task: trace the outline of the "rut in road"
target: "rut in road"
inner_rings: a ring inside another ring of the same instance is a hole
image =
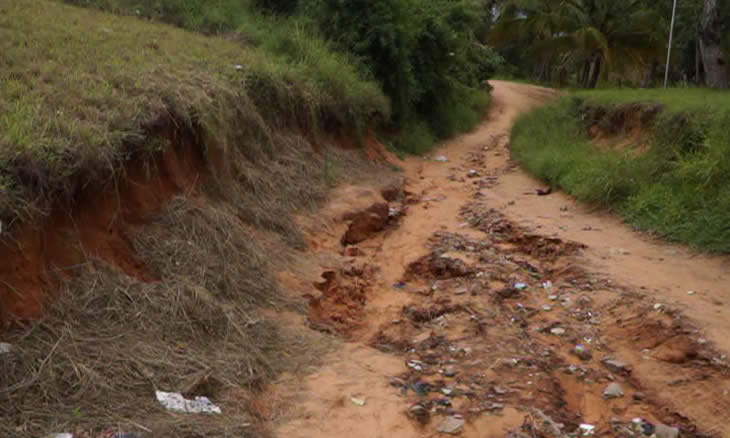
[[[404,162],[405,192],[399,201],[391,202],[391,225],[384,231],[342,251],[339,235],[321,233],[311,251],[325,272],[312,298],[311,327],[342,334],[347,341],[301,384],[282,382],[270,393],[288,399],[295,408],[280,418],[275,433],[282,437],[432,437],[454,433],[467,438],[600,436],[633,437],[660,423],[679,430],[683,437],[730,437],[730,372],[727,356],[730,329],[727,325],[727,259],[697,255],[638,235],[609,215],[588,212],[564,195],[536,196],[540,184],[523,173],[509,158],[509,131],[516,116],[554,96],[549,89],[495,81],[491,113],[479,129],[447,144],[433,154],[449,161],[411,158]],[[358,198],[351,187],[332,201],[342,206]]]

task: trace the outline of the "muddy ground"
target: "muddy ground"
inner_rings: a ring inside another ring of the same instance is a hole
[[[262,410],[275,420],[279,437],[428,437],[458,435],[469,438],[598,436],[602,437],[730,437],[730,370],[726,354],[730,349],[730,277],[727,258],[700,255],[635,232],[611,215],[592,212],[560,193],[548,193],[509,159],[509,130],[517,115],[553,97],[549,89],[494,81],[493,106],[481,128],[443,146],[428,159],[410,158],[401,163],[405,185],[380,192],[372,187],[342,187],[325,211],[335,222],[324,228],[310,227],[311,264],[317,267],[318,278],[282,272],[281,279],[310,300],[309,327],[345,338],[344,345],[325,359],[326,366],[316,369],[303,381],[286,376],[261,399]]]

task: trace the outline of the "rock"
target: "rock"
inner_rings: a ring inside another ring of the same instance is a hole
[[[353,404],[357,406],[362,407],[366,405],[366,400],[360,398],[352,397],[350,399]]]
[[[352,257],[361,257],[365,255],[364,251],[357,247],[349,247],[345,249],[344,254],[345,256]]]
[[[390,379],[390,385],[394,387],[402,387],[406,386],[406,382],[402,379],[397,377],[394,377]]]
[[[607,399],[611,399],[620,398],[624,396],[624,392],[620,384],[613,382],[603,391],[603,397]]]
[[[449,161],[447,157],[445,156],[438,156],[433,159],[437,162],[447,162]]]
[[[550,330],[550,333],[556,336],[561,336],[565,334],[565,329],[560,327],[555,327]]]
[[[611,359],[605,359],[603,362],[604,366],[610,371],[617,374],[630,374],[632,370],[630,366],[622,361]]]
[[[656,424],[654,427],[654,436],[657,438],[679,438],[679,429],[677,428],[667,426],[663,424]]]
[[[386,227],[389,217],[389,207],[387,203],[376,203],[367,209],[354,215],[347,231],[342,238],[342,245],[349,245],[356,244],[366,240],[378,232],[382,231]]]
[[[591,360],[593,355],[591,350],[583,345],[578,344],[573,350],[573,354],[574,354],[579,358],[584,361],[588,361]]]
[[[422,424],[427,424],[430,420],[430,412],[422,405],[417,403],[409,407],[408,412],[408,416]]]
[[[402,197],[403,193],[403,187],[402,182],[395,182],[381,189],[381,194],[384,199],[389,202],[393,202],[397,200]]]
[[[456,376],[457,372],[456,368],[455,367],[450,365],[443,369],[443,375],[447,377],[452,377]]]
[[[632,397],[633,399],[637,401],[641,401],[645,399],[646,397],[644,393],[642,392],[635,392]]]
[[[449,416],[438,426],[437,430],[439,433],[452,434],[456,434],[460,432],[463,427],[465,423],[464,419],[453,416]]]
[[[426,331],[428,332],[424,332],[412,339],[412,343],[415,344],[419,344],[428,340],[431,336],[431,331]]]
[[[7,343],[1,342],[0,343],[0,355],[10,353],[12,349],[12,345]]]

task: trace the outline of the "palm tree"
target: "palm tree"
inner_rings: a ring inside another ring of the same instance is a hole
[[[582,69],[578,74],[582,86],[593,89],[602,75],[611,70],[621,72],[626,68],[640,65],[661,54],[662,42],[656,30],[658,18],[653,10],[645,8],[640,0],[517,0],[508,3],[502,10],[503,14],[493,32],[493,42],[498,43],[509,39],[523,41],[529,46],[531,51],[554,60],[560,55]]]

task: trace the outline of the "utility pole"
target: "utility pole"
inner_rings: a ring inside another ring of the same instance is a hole
[[[672,12],[672,16],[671,20],[669,42],[667,56],[666,66],[665,73],[664,88],[667,88],[669,75],[669,71],[671,52],[673,41],[673,33],[675,22],[677,4],[677,0],[674,0]]]

